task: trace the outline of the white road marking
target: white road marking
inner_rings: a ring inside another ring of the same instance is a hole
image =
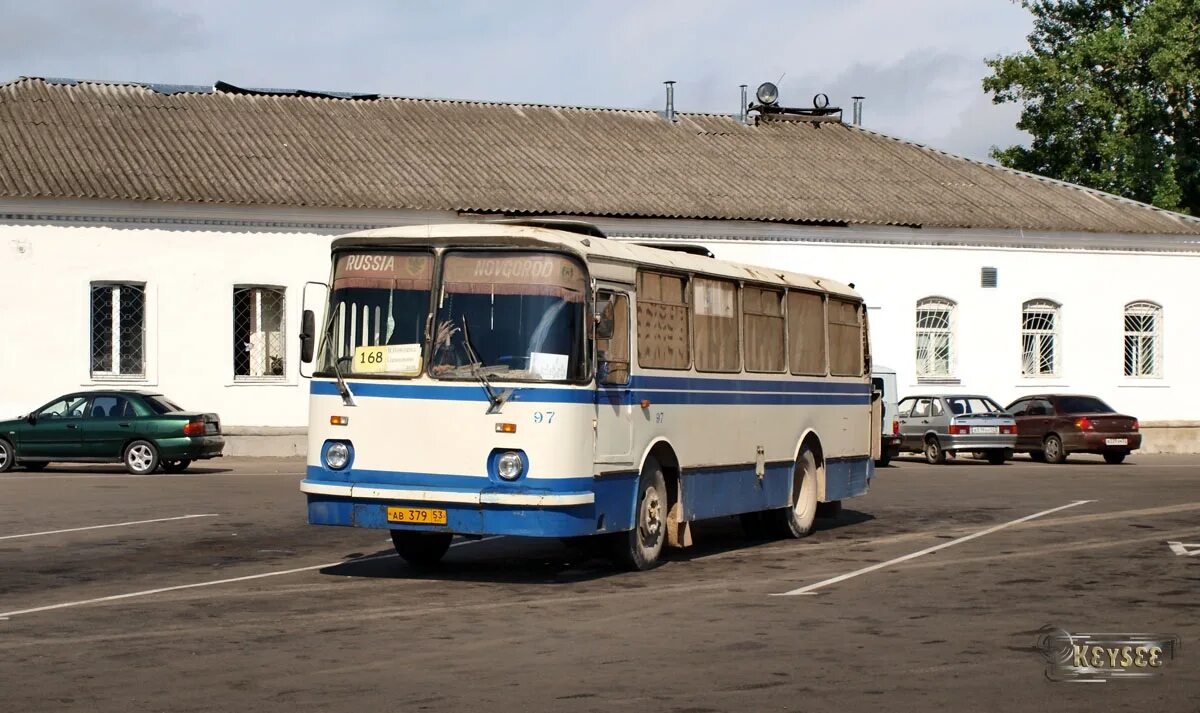
[[[1040,512],[1007,522],[912,553],[796,589],[787,592],[774,594],[769,596],[789,596],[809,594],[818,589],[903,562],[1005,529],[1012,526],[1069,508],[1093,502],[1095,500],[1082,500]]]
[[[0,540],[4,540],[83,531],[154,523],[220,516],[217,514],[193,514],[181,516],[107,524],[47,531],[0,536]]]
[[[0,612],[0,620],[7,620],[11,617],[85,605],[114,601],[163,593],[273,577],[333,567],[343,565],[396,557],[395,553],[384,554],[303,567],[244,576],[158,588],[71,602],[67,602],[28,609]],[[493,536],[475,540],[465,540],[452,544],[451,547],[497,539],[502,536]]]
[[[1184,543],[1177,541],[1168,541],[1167,543],[1174,554],[1181,556],[1200,556],[1200,544],[1194,543]]]

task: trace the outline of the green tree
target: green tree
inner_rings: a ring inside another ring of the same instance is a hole
[[[987,60],[992,73],[982,81],[984,90],[993,93],[993,103],[1020,102],[1023,111],[1017,126],[1032,135],[1031,145],[992,149],[992,157],[1005,166],[1095,188],[1172,210],[1200,215],[1200,54],[1200,0],[1021,0],[1035,18],[1027,52]]]

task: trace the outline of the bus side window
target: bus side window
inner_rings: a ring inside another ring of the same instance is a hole
[[[623,385],[630,383],[630,367],[629,310],[627,295],[617,293],[601,292],[599,298],[600,325],[603,329],[598,328],[596,341],[597,365],[597,379],[600,384]],[[608,335],[601,339],[601,333]]]
[[[682,276],[644,271],[639,271],[637,293],[637,324],[639,365],[644,368],[688,369],[691,365],[689,330],[690,312],[688,305],[688,279]]]
[[[861,376],[865,358],[863,328],[860,312],[856,303],[832,297],[828,303],[828,323],[830,351],[830,374],[838,376]]]
[[[824,298],[820,294],[798,291],[789,291],[787,297],[787,326],[789,346],[790,369],[793,374],[803,375],[824,376],[826,372],[826,343],[824,305]]]

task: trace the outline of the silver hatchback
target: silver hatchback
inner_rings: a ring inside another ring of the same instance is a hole
[[[1017,438],[1016,420],[996,402],[986,396],[972,395],[917,395],[902,399],[897,407],[902,441],[901,451],[913,453],[923,453],[928,463],[939,464],[944,463],[948,454],[952,455],[962,452],[970,452],[987,459],[989,463],[999,465],[1011,457]]]

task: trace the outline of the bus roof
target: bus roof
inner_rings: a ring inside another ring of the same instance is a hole
[[[667,249],[660,249],[621,240],[591,237],[571,231],[533,226],[483,222],[477,222],[373,229],[340,236],[333,241],[332,249],[410,246],[477,246],[551,248],[574,253],[590,263],[601,262],[624,263],[748,281],[786,286],[841,295],[861,300],[861,296],[848,286],[834,280],[764,267],[735,263]]]

